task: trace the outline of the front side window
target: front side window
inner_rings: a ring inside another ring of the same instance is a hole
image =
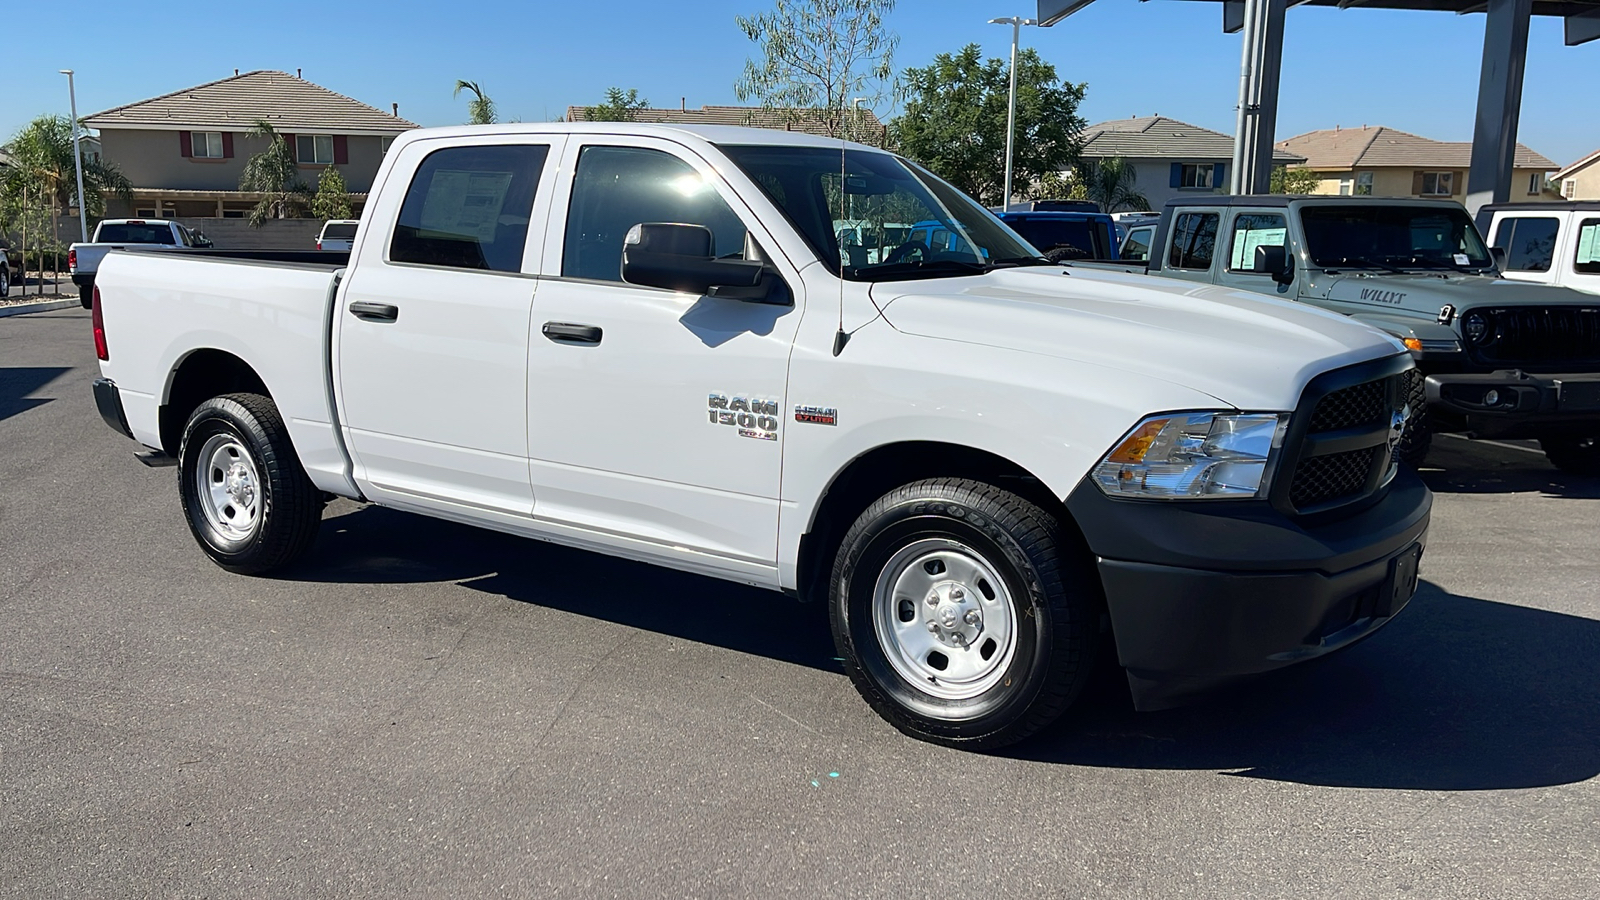
[[[390,262],[505,272],[520,271],[536,189],[549,148],[543,145],[449,147],[429,154],[419,167],[404,198],[390,247]]]
[[[889,153],[824,147],[721,145],[721,149],[772,200],[830,270],[850,281],[879,281],[971,275],[997,267],[1049,264],[1034,247],[973,200],[932,174]]]
[[[1512,271],[1545,272],[1549,270],[1554,258],[1554,250],[1559,227],[1559,219],[1552,217],[1511,217],[1501,221],[1496,231],[1497,245],[1507,249],[1505,270]]]
[[[224,151],[222,135],[220,132],[191,132],[191,138],[192,156],[196,158],[219,159],[224,158]]]
[[[1277,214],[1243,214],[1236,217],[1233,223],[1229,267],[1229,271],[1256,274],[1265,274],[1256,269],[1256,249],[1262,247],[1284,247],[1286,243],[1287,226],[1285,217]]]
[[[1600,218],[1584,219],[1578,226],[1574,271],[1583,274],[1600,274]]]
[[[1488,251],[1464,209],[1416,205],[1328,205],[1305,206],[1301,211],[1301,221],[1312,265],[1328,268],[1399,269],[1481,269],[1491,265]]]
[[[297,135],[297,161],[302,164],[316,164],[331,165],[334,161],[334,142],[332,136],[324,135]]]
[[[1454,172],[1418,172],[1415,177],[1415,193],[1424,196],[1451,196],[1454,192]]]
[[[564,277],[620,282],[623,241],[631,227],[645,223],[667,223],[700,225],[712,231],[713,256],[742,259],[746,232],[744,224],[710,184],[686,162],[660,150],[633,147],[588,146],[581,150],[574,178],[568,212],[561,272]]]
[[[1220,216],[1215,213],[1186,213],[1178,216],[1173,227],[1173,235],[1168,262],[1169,267],[1179,269],[1209,270],[1213,258]]]

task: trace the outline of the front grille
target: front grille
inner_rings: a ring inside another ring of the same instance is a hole
[[[1312,416],[1309,431],[1315,433],[1340,430],[1353,427],[1368,426],[1387,419],[1386,384],[1382,379],[1359,384],[1330,393],[1319,401]]]
[[[1600,307],[1511,307],[1473,309],[1460,314],[1463,324],[1474,317],[1483,317],[1485,324],[1482,340],[1474,341],[1468,333],[1468,350],[1478,363],[1492,365],[1536,366],[1553,364],[1590,363],[1600,361]]]
[[[1304,459],[1297,469],[1290,493],[1290,501],[1298,509],[1304,509],[1353,496],[1365,490],[1375,457],[1385,448],[1378,446]]]

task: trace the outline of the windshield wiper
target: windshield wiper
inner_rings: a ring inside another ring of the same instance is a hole
[[[1344,257],[1335,261],[1335,265],[1331,266],[1327,265],[1322,266],[1325,272],[1335,272],[1339,265],[1381,269],[1396,274],[1408,274],[1405,270],[1383,261],[1362,257]]]
[[[845,269],[849,276],[859,280],[900,280],[947,275],[983,274],[990,270],[991,266],[982,262],[948,259],[939,260],[887,263]]]
[[[991,260],[988,268],[1004,268],[1022,266],[1061,265],[1061,263],[1054,262],[1043,256],[1018,256]]]

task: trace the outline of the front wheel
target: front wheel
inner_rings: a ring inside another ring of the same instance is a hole
[[[1581,437],[1567,436],[1545,437],[1540,439],[1541,446],[1550,462],[1559,469],[1570,474],[1586,476],[1600,476],[1600,438],[1592,436]]]
[[[1088,562],[1062,545],[1059,523],[1046,511],[1020,497],[990,485],[963,479],[932,479],[893,490],[863,512],[844,537],[834,563],[830,588],[830,614],[836,646],[858,691],[879,714],[909,736],[951,746],[986,750],[1020,741],[1059,717],[1074,701],[1091,673],[1101,595]]]
[[[5,298],[9,296],[10,288],[10,280],[9,265],[0,260],[0,298]]]
[[[309,549],[321,520],[321,496],[300,465],[279,412],[270,398],[255,394],[229,394],[210,399],[198,406],[186,425],[179,452],[180,495],[188,523],[201,548],[222,568],[241,574],[258,574],[287,565]]]
[[[1399,460],[1414,468],[1421,467],[1430,449],[1433,435],[1427,407],[1425,377],[1420,370],[1413,369],[1407,377],[1407,403],[1410,413],[1395,452]]]

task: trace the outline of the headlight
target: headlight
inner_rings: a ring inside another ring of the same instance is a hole
[[[1109,496],[1163,499],[1225,498],[1242,499],[1264,496],[1290,414],[1233,414],[1198,412],[1155,415],[1142,420],[1095,468],[1093,475],[1100,488]]]
[[[1462,326],[1464,334],[1471,343],[1478,344],[1484,341],[1488,333],[1488,321],[1482,313],[1473,312],[1462,318]]]

